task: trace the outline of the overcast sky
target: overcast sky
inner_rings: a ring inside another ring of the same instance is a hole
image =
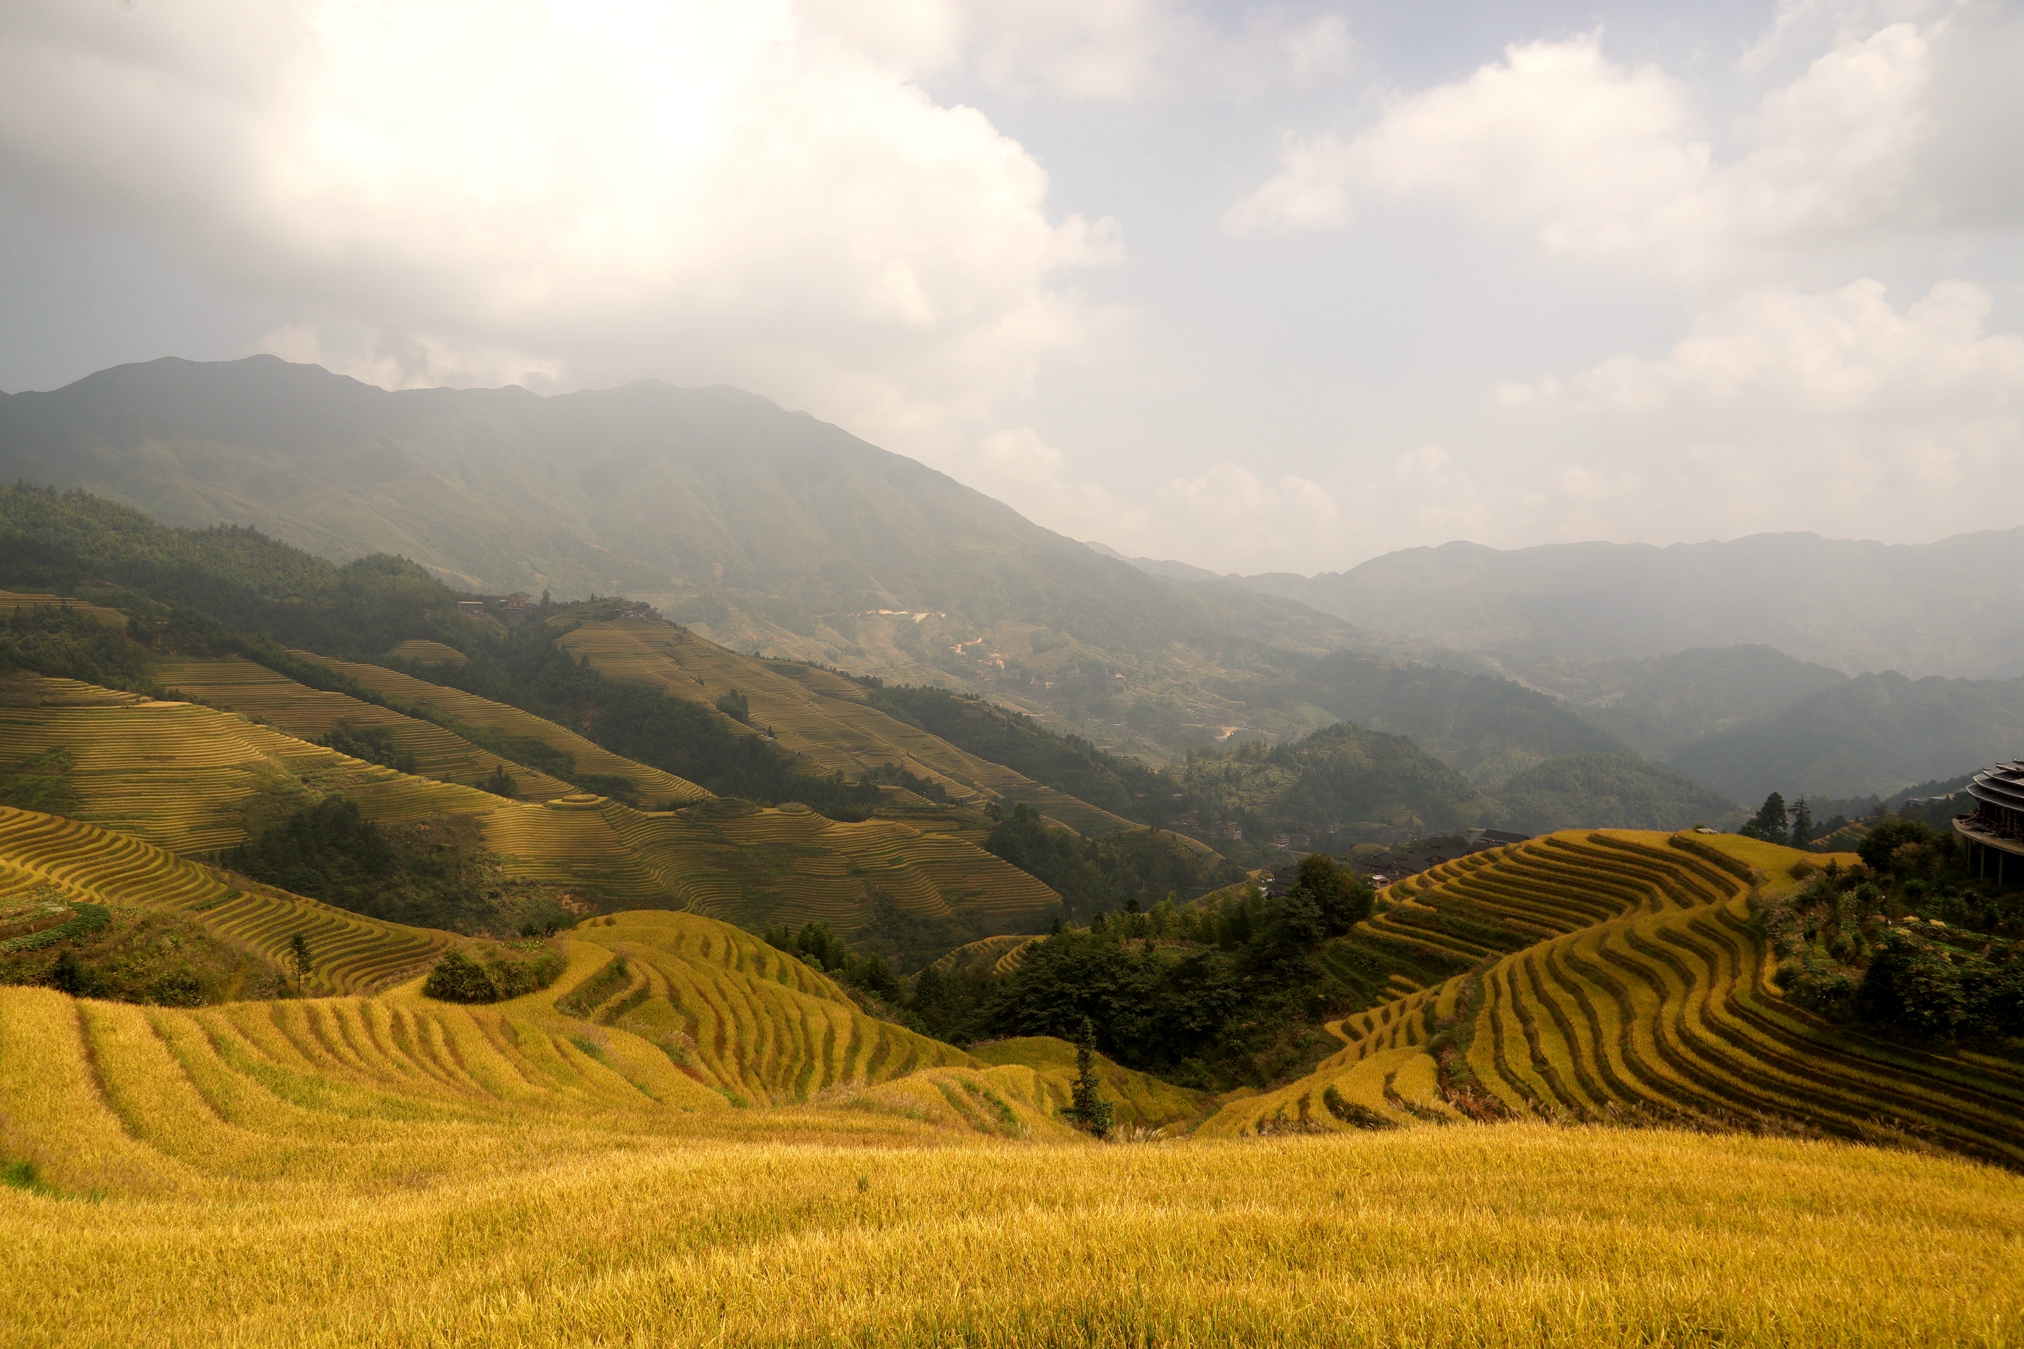
[[[1901,542],[2024,523],[2024,6],[2017,3],[1549,3],[1173,5],[1137,0],[815,0],[805,3],[285,3],[281,0],[51,0],[0,9],[0,389],[49,389],[121,361],[276,352],[387,386],[522,384],[546,392],[654,379],[741,385],[937,466],[1065,534],[1223,570],[1336,570],[1391,549],[1464,537],[1502,547],[1591,538],[1672,543],[1788,529]]]

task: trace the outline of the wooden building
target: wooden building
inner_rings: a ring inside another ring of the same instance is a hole
[[[1976,773],[1967,790],[1978,804],[1974,812],[1955,817],[1953,827],[1968,845],[1968,869],[1979,877],[2003,885],[2024,883],[2024,760],[2016,760]]]

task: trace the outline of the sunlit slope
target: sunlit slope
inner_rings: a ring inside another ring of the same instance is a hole
[[[1514,952],[1538,942],[1632,912],[1704,904],[1740,893],[1744,880],[1714,863],[1665,846],[1666,835],[1621,831],[1569,831],[1447,862],[1386,888],[1386,906],[1363,927],[1360,933],[1418,951],[1435,967],[1468,968],[1489,957]]]
[[[574,757],[577,769],[584,773],[622,777],[631,780],[643,801],[685,803],[709,798],[711,793],[686,779],[614,754],[572,731],[517,708],[376,666],[349,662],[296,651],[295,656],[351,677],[362,687],[399,703],[425,709],[453,724],[486,730],[512,737],[527,737]]]
[[[151,700],[68,681],[18,675],[8,682],[8,705],[0,705],[0,762],[13,762],[60,748],[72,760],[67,779],[78,800],[74,816],[180,853],[197,854],[233,847],[247,838],[248,812],[262,809],[267,798],[300,790],[336,791],[356,800],[370,817],[381,820],[410,819],[453,810],[486,812],[510,804],[471,789],[364,763],[229,712],[191,703]]]
[[[234,656],[219,658],[182,658],[163,661],[159,679],[164,688],[202,700],[212,706],[265,720],[296,738],[315,741],[341,726],[384,733],[393,749],[415,755],[415,769],[421,776],[469,784],[481,781],[503,766],[512,777],[522,800],[543,801],[577,792],[573,785],[476,745],[435,724],[336,692],[312,689],[253,661]]]
[[[838,823],[794,803],[775,810],[711,799],[676,812],[646,812],[579,791],[540,804],[505,800],[463,785],[400,773],[312,745],[235,713],[190,703],[151,701],[86,685],[32,678],[13,684],[55,702],[0,707],[0,763],[62,748],[70,757],[76,817],[183,854],[208,854],[243,842],[250,827],[318,794],[335,793],[357,802],[366,818],[381,822],[418,821],[441,815],[473,815],[508,876],[598,908],[685,908],[749,926],[825,921],[842,936],[872,924],[883,904],[924,920],[962,915],[988,930],[1031,930],[1058,897],[1046,885],[968,841],[885,819]],[[302,702],[302,694],[282,690],[276,698]]]
[[[1111,1105],[1116,1127],[1157,1129],[1196,1118],[1215,1100],[1212,1096],[1170,1084],[1148,1074],[1125,1068],[1097,1055],[1096,1070],[1102,1098]],[[1057,1110],[1069,1107],[1077,1074],[1077,1050],[1073,1044],[1053,1037],[1018,1037],[973,1046],[970,1052],[977,1059],[993,1065],[1022,1065],[1039,1071],[1047,1097]]]
[[[1082,833],[1099,836],[1135,827],[1130,822],[964,751],[869,705],[860,685],[823,669],[743,656],[663,621],[643,617],[588,622],[561,637],[560,644],[611,677],[650,683],[671,695],[710,705],[734,688],[748,699],[753,735],[770,729],[781,745],[805,757],[823,773],[841,771],[851,779],[889,762],[942,784],[955,800],[979,806],[985,802],[1027,803]]]
[[[1331,1025],[1347,1045],[1309,1076],[1283,1089],[1228,1105],[1203,1127],[1211,1135],[1293,1128],[1339,1128],[1463,1118],[1473,1095],[1493,1113],[1588,1118],[1627,1108],[1716,1124],[1793,1125],[1841,1137],[1923,1141],[2014,1166],[2024,1166],[2024,1068],[1982,1055],[1917,1051],[1848,1033],[1783,1001],[1769,977],[1774,962],[1751,920],[1753,899],[1797,884],[1793,868],[1819,864],[1820,857],[1741,839],[1613,833],[1555,836],[1429,880],[1429,893],[1470,881],[1473,895],[1527,903],[1546,927],[1589,905],[1605,910],[1596,922],[1568,926],[1513,954],[1484,951],[1479,969]],[[1558,882],[1540,874],[1532,854],[1543,854],[1568,867]],[[1448,1057],[1444,1092],[1434,1054]]]
[[[853,934],[871,922],[883,902],[915,917],[938,919],[962,913],[990,926],[1029,931],[1059,898],[1047,885],[970,843],[876,817],[860,822],[834,822],[797,803],[767,810],[736,803],[708,803],[673,813],[643,813],[602,801],[595,814],[681,901],[679,906],[749,926],[823,921],[840,934]],[[576,821],[578,829],[594,829],[588,821]],[[561,814],[568,801],[548,807]]]
[[[222,1194],[261,1179],[426,1183],[620,1140],[685,1134],[920,1139],[951,1131],[1024,1138],[1066,1137],[1047,1066],[984,1063],[953,1047],[864,1015],[821,973],[737,930],[690,914],[634,913],[600,920],[565,936],[569,967],[552,988],[495,1006],[449,1006],[421,996],[419,979],[375,997],[316,998],[182,1010],[74,1000],[48,989],[0,989],[0,1158],[31,1162],[43,1182],[73,1192]]]
[[[11,896],[46,887],[67,902],[166,910],[188,914],[216,934],[282,965],[295,933],[306,938],[314,961],[303,985],[307,991],[346,993],[367,991],[409,977],[432,962],[454,938],[447,933],[379,921],[264,887],[241,888],[211,869],[138,840],[61,817],[0,807],[0,889]]]

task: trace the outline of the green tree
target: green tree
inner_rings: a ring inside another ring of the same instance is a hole
[[[1072,1104],[1062,1112],[1072,1123],[1100,1139],[1106,1138],[1113,1128],[1113,1107],[1102,1099],[1099,1090],[1100,1084],[1095,1065],[1095,1035],[1093,1022],[1084,1016],[1076,1041],[1077,1077],[1072,1089]]]
[[[294,972],[297,992],[301,992],[303,981],[313,966],[313,958],[310,946],[305,933],[299,930],[291,936],[288,947],[287,958]]]
[[[1815,836],[1814,823],[1810,806],[1802,795],[1793,809],[1790,836],[1791,846],[1798,848],[1807,847]]]
[[[1778,844],[1787,844],[1790,839],[1786,804],[1781,794],[1774,791],[1768,795],[1756,816],[1739,831],[1746,836]]]
[[[716,699],[715,704],[718,709],[738,722],[748,724],[750,720],[749,699],[738,690],[734,688]]]
[[[506,771],[504,763],[496,763],[491,775],[483,779],[477,784],[481,790],[503,797],[514,798],[518,795],[517,781]]]
[[[1342,935],[1370,916],[1374,903],[1374,891],[1366,879],[1339,866],[1334,859],[1323,853],[1312,853],[1300,860],[1295,887],[1305,890],[1319,908],[1329,936]]]

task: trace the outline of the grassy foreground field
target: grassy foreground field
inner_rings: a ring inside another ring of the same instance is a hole
[[[169,1200],[67,1197],[0,1188],[0,1318],[13,1344],[456,1345],[641,1344],[819,1345],[2008,1345],[2024,1336],[2024,1180],[1967,1163],[1838,1145],[1516,1125],[1490,1129],[1123,1147],[823,1138],[746,1142],[577,1137],[578,1151],[437,1177],[362,1184],[337,1172],[238,1185]],[[474,1129],[455,1146],[482,1151],[496,1140]]]
[[[10,1345],[1449,1345],[2010,1345],[2024,1340],[2024,1175],[1956,1157],[1811,1139],[1513,1122],[1475,1126],[1434,1105],[1436,1012],[1463,981],[1419,989],[1336,1028],[1344,1052],[1283,1092],[1232,1100],[1191,1135],[1206,1100],[1104,1062],[1098,1068],[1128,1141],[1098,1146],[1059,1118],[1075,1057],[1058,1039],[1006,1040],[967,1052],[867,1016],[821,973],[743,932],[695,914],[654,911],[595,917],[559,939],[567,967],[551,988],[485,1007],[428,1000],[401,939],[442,940],[390,924],[322,941],[309,987],[367,994],[181,1008],[80,1000],[48,988],[0,988],[0,1341]],[[268,950],[297,924],[339,916],[285,896],[238,893],[191,861],[71,820],[12,810],[0,815],[5,884],[53,887],[77,902],[175,908]],[[1754,855],[1755,878],[1592,842],[1577,860],[1620,868],[1602,923],[1570,930],[1489,967],[1492,987],[1549,997],[1503,973],[1540,951],[1706,919],[1768,884],[1777,854]],[[1553,1066],[1606,1044],[1643,1051],[1539,1083],[1671,1062],[1643,1034],[1539,1043]],[[1324,1084],[1404,1128],[1347,1130],[1315,1098]],[[1741,1085],[1780,1091],[1780,1062],[1736,1059]],[[1490,1091],[1516,1090],[1481,1057],[1500,1003],[1485,1006],[1474,1059]],[[1471,880],[1486,903],[1499,882],[1495,858],[1435,885]],[[1661,1040],[1701,1023],[1645,1012]],[[1718,999],[1663,997],[1707,1017]]]

